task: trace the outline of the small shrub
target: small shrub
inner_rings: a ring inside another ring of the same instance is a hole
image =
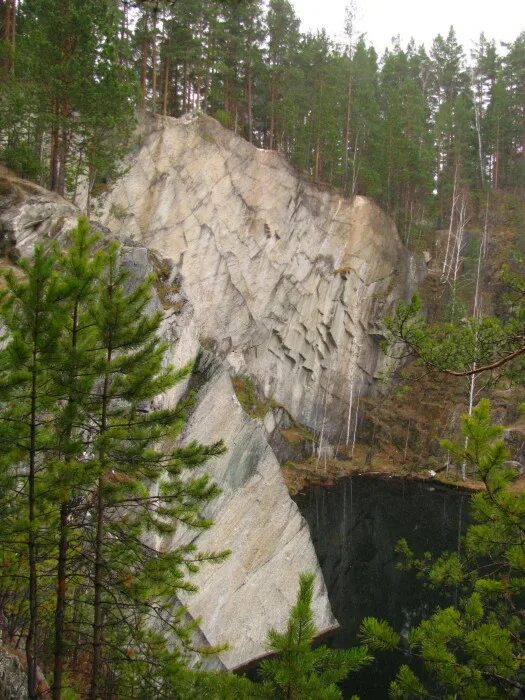
[[[112,203],[110,209],[110,215],[114,218],[120,221],[127,219],[128,214],[127,210],[123,206],[118,204]]]
[[[42,167],[39,155],[31,146],[26,143],[19,143],[14,145],[8,146],[0,153],[0,160],[10,169],[20,177],[29,179],[34,181],[38,181],[42,173]]]
[[[269,410],[275,406],[275,402],[261,400],[258,396],[256,386],[250,378],[245,376],[237,376],[232,379],[233,388],[240,403],[245,412],[253,418],[263,418]]]

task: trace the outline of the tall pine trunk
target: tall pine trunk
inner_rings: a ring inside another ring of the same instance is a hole
[[[352,90],[352,80],[350,76],[348,81],[346,110],[344,136],[344,165],[343,188],[343,194],[345,197],[348,193],[349,167],[349,157],[350,135],[351,102]]]
[[[147,89],[147,66],[148,50],[147,27],[147,20],[145,20],[144,34],[141,45],[141,67],[140,76],[141,98],[142,107],[145,108]]]
[[[275,77],[275,73],[273,70],[272,74],[271,85],[271,93],[270,116],[270,128],[269,149],[274,151],[275,135],[275,110],[276,94]]]
[[[169,63],[169,59],[167,56],[165,60],[165,65],[163,87],[163,92],[162,115],[167,117],[168,109],[169,82],[170,70]]]
[[[50,189],[55,192],[58,190],[59,180],[59,163],[60,141],[59,135],[60,123],[60,111],[57,98],[55,102],[54,118],[51,130],[51,140],[50,163]]]
[[[66,175],[68,155],[68,146],[69,140],[67,127],[64,125],[61,130],[59,153],[59,157],[58,178],[56,191],[62,196],[65,196],[66,182]],[[64,110],[68,110],[66,106]]]
[[[36,456],[37,447],[36,442],[37,420],[37,378],[38,374],[37,365],[38,346],[40,331],[40,315],[38,307],[35,312],[32,339],[32,361],[31,372],[29,441],[28,504],[28,518],[29,522],[28,539],[29,589],[29,624],[26,642],[27,672],[28,696],[30,700],[37,700],[37,648],[38,612],[37,554],[35,504]]]
[[[66,595],[67,579],[67,564],[69,544],[69,535],[68,518],[70,510],[70,501],[66,499],[61,502],[59,525],[59,540],[57,570],[57,584],[55,610],[54,666],[52,696],[53,700],[61,700],[64,659],[65,653],[65,616],[67,601]],[[71,347],[74,351],[77,347],[79,324],[79,303],[76,299],[73,309],[72,320],[72,331]],[[69,440],[72,434],[72,424],[67,426],[64,436],[65,440]],[[70,393],[66,402],[70,405],[77,399]]]
[[[60,530],[57,569],[57,583],[55,617],[55,629],[54,662],[53,682],[52,695],[53,700],[61,700],[62,694],[62,685],[65,647],[64,640],[65,615],[66,607],[66,582],[67,560],[69,541],[68,523],[69,507],[68,502],[62,502],[60,510],[60,517],[59,526]]]
[[[12,69],[14,65],[14,55],[16,35],[16,0],[5,0],[3,7],[3,31],[2,38],[5,44],[3,68],[5,78]]]
[[[493,171],[493,187],[496,191],[499,186],[499,175],[500,153],[500,123],[499,118],[497,124],[496,146],[494,158]]]
[[[103,582],[103,546],[104,524],[104,506],[102,477],[100,477],[98,482],[97,491],[96,510],[97,516],[95,540],[95,548],[94,555],[95,559],[94,570],[94,614],[93,623],[91,684],[89,696],[89,700],[97,700],[99,695],[102,655],[103,633],[103,609],[102,604]]]
[[[120,39],[121,47],[119,57],[119,64],[123,66],[127,67],[128,63],[128,55],[123,48],[126,46],[128,34],[128,2],[125,0],[122,5],[121,12]]]
[[[247,100],[248,122],[248,141],[253,144],[253,108],[252,85],[252,81],[251,66],[248,67],[246,80]]]
[[[94,599],[93,622],[91,683],[89,695],[89,700],[97,700],[99,694],[101,671],[104,617],[102,596],[103,592],[103,563],[104,511],[103,481],[104,475],[103,469],[97,485],[95,510],[96,514],[96,527],[94,549]],[[109,400],[109,388],[110,378],[108,369],[105,375],[101,400],[101,416],[99,432],[101,436],[107,430],[107,416]],[[107,347],[107,365],[111,364],[112,354],[112,340],[110,332]],[[99,453],[99,460],[102,468],[105,462],[105,454]]]
[[[183,75],[182,94],[182,114],[185,114],[187,110],[187,95],[188,73],[188,65],[187,61],[184,61]]]
[[[316,129],[314,155],[314,179],[318,184],[320,180],[321,164],[321,118],[323,94],[323,81],[321,80],[319,89],[318,112],[316,122]]]
[[[175,65],[173,81],[173,90],[172,92],[173,96],[171,114],[176,117],[180,116],[179,101],[178,91],[179,87],[179,68],[177,62]]]
[[[156,35],[157,29],[157,15],[158,9],[156,5],[153,10],[152,44],[152,111],[154,115],[157,110],[157,39]]]

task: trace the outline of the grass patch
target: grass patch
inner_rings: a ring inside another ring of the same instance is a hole
[[[160,301],[164,309],[173,309],[179,313],[184,305],[184,300],[173,301],[173,297],[180,292],[180,285],[177,280],[169,281],[172,274],[172,265],[170,261],[162,258],[150,250],[149,255],[155,274],[155,280],[154,285]]]
[[[121,205],[112,203],[110,209],[110,215],[119,221],[123,221],[127,218],[128,214],[127,210]]]
[[[253,418],[263,419],[268,411],[278,406],[273,400],[261,400],[258,396],[256,386],[250,378],[245,376],[237,376],[232,378],[232,384],[236,395],[239,402],[246,413]]]

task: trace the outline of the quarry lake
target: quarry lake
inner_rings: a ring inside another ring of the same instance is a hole
[[[469,497],[468,492],[432,483],[396,478],[377,478],[372,476],[356,475],[339,480],[334,486],[310,486],[295,497],[298,507],[308,523],[327,587],[333,611],[342,628],[324,643],[345,649],[358,643],[357,634],[361,620],[369,615],[390,621],[398,631],[405,631],[441,602],[434,591],[428,588],[410,572],[399,571],[396,567],[395,543],[404,537],[417,555],[427,551],[438,554],[444,550],[457,551],[468,523]],[[385,700],[388,696],[388,686],[404,659],[403,655],[377,654],[375,662],[366,669],[349,677],[343,686],[345,699],[357,694],[364,700]]]

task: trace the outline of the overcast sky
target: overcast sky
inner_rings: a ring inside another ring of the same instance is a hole
[[[446,35],[451,24],[453,24],[459,39],[468,54],[482,30],[488,38],[493,38],[497,41],[513,41],[525,27],[525,0],[357,0],[357,32],[366,34],[367,41],[373,43],[380,56],[392,37],[399,34],[404,45],[413,35],[417,44],[425,43],[428,47],[438,33]],[[302,22],[303,31],[325,28],[333,38],[343,40],[343,32],[344,10],[350,0],[290,0]]]

